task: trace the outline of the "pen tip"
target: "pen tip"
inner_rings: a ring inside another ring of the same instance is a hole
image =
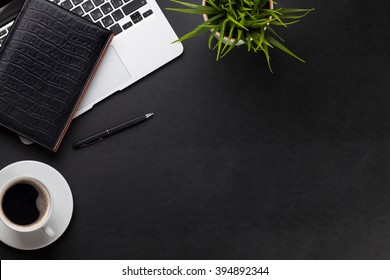
[[[146,118],[148,118],[152,116],[153,115],[155,114],[153,113],[147,113],[149,114],[145,114]]]

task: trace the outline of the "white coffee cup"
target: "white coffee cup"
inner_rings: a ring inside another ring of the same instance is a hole
[[[73,198],[69,185],[63,176],[54,168],[44,163],[30,160],[26,160],[13,163],[0,170],[0,241],[5,244],[17,249],[26,250],[33,250],[42,248],[51,244],[61,237],[67,228],[71,220],[73,211]]]
[[[50,238],[54,239],[56,237],[56,233],[50,223],[53,210],[54,201],[50,189],[38,179],[30,176],[16,176],[0,186],[0,220],[11,230],[17,233],[32,233],[42,231]]]

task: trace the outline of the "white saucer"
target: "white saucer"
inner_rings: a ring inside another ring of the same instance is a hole
[[[9,165],[0,171],[0,185],[4,184],[16,176],[29,176],[37,178],[44,184],[48,186],[52,195],[54,204],[50,224],[56,234],[54,238],[49,238],[43,230],[27,233],[16,232],[12,230],[0,221],[0,240],[6,244],[17,249],[28,250],[38,249],[47,246],[55,241],[64,233],[70,222],[73,211],[73,198],[68,184],[62,175],[56,170],[50,166],[36,161],[21,161],[13,164]]]

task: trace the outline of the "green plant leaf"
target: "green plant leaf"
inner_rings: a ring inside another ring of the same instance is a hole
[[[259,5],[260,8],[262,8],[266,6],[268,4],[269,0],[260,0]]]
[[[210,50],[211,48],[211,43],[215,35],[218,31],[218,29],[214,29],[211,33],[208,40],[208,46]]]
[[[305,61],[296,55],[281,43],[271,36],[272,35],[267,34],[267,39],[269,43],[286,53],[300,61],[304,63],[305,63]]]
[[[274,29],[269,25],[268,27],[267,25],[267,30],[268,30],[281,41],[284,42],[286,41],[282,38],[282,37],[278,35]]]
[[[232,17],[228,14],[227,13],[227,18],[231,21],[236,24],[242,28],[246,30],[248,30],[248,28],[247,28]]]
[[[249,7],[253,7],[253,1],[249,0],[243,0],[243,2],[247,4]]]
[[[210,15],[215,14],[220,12],[220,10],[214,7],[210,6],[197,5],[195,4],[185,2],[177,0],[170,0],[173,2],[190,8],[191,9],[177,8],[166,8],[167,10],[179,12],[197,14],[206,14]]]
[[[230,42],[232,40],[232,36],[235,29],[235,26],[232,26],[230,29],[229,34],[227,40],[227,42]],[[224,52],[229,45],[229,43],[225,43],[225,45],[222,50],[221,53],[222,54],[224,54]],[[223,57],[223,56],[224,55],[220,56]]]
[[[237,44],[240,40],[236,38],[230,46],[229,44],[229,47],[224,53],[221,57],[221,58],[228,54]]]
[[[241,39],[243,31],[242,30],[238,30],[237,34],[238,34],[236,39],[229,47],[221,57],[221,58],[228,54],[238,43]]]
[[[225,28],[228,21],[228,19],[226,19],[222,24],[220,31],[220,36],[218,40],[217,47],[218,45],[217,50],[217,56],[216,60],[218,61],[221,53],[221,49],[223,41],[223,37],[225,36]]]
[[[249,33],[247,33],[246,36],[246,43],[248,47],[248,50],[249,52],[252,47],[252,42],[251,37]]]
[[[220,14],[215,15],[208,19],[209,20],[205,22],[208,23],[212,23],[216,22],[215,24],[217,24],[217,22],[218,24],[217,19],[224,17],[224,14],[222,13],[218,13]]]
[[[202,8],[197,9],[193,9],[175,8],[166,8],[166,10],[174,11],[178,12],[194,14],[204,14],[213,15],[219,12],[217,11],[219,10],[214,10],[215,9],[211,7],[202,7]],[[208,9],[210,8],[212,9]]]
[[[206,0],[206,2],[209,6],[210,5],[216,9],[220,11],[223,10],[221,8],[217,6],[213,0]]]
[[[295,13],[304,13],[305,15],[309,13],[310,12],[315,10],[314,8],[308,9],[289,8],[280,8],[280,10],[282,14]]]
[[[283,19],[299,19],[303,18],[306,14],[298,15],[292,15],[284,14],[283,17]]]
[[[277,22],[281,23],[279,24],[285,26],[286,26],[286,25],[276,13],[272,13],[272,17],[277,20]]]
[[[170,0],[173,2],[184,6],[189,7],[193,9],[195,9],[208,8],[206,7],[214,9],[213,7],[200,5],[196,4],[194,4],[182,1],[176,0]]]
[[[197,36],[209,30],[208,28],[205,28],[201,26],[197,26],[195,29],[189,32],[181,37],[177,40],[172,43],[174,43],[179,41],[183,41],[193,37],[196,36]]]
[[[271,68],[270,58],[269,54],[268,47],[267,45],[264,45],[264,50],[263,50],[265,55],[268,66],[271,73],[273,73],[272,66]]]
[[[208,29],[211,30],[217,28],[221,27],[220,26],[215,24],[211,24],[203,23],[204,24],[200,24],[199,27],[203,27]]]
[[[260,35],[258,39],[256,51],[260,48],[260,49],[264,50],[263,48],[263,44],[265,36],[265,32],[264,29],[261,29],[261,31]]]
[[[281,24],[280,22],[276,21],[270,22],[274,25],[275,25],[287,27],[289,25],[291,25],[299,22],[301,20],[295,20],[297,21],[285,22]]]

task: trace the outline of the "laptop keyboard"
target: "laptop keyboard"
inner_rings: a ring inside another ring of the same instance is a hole
[[[146,0],[70,0],[47,0],[59,5],[68,10],[86,19],[112,31],[116,35],[117,35],[132,27],[153,14],[153,12],[148,4]],[[13,22],[12,22],[0,28],[0,50],[8,34]]]
[[[0,29],[0,49],[4,43],[5,39],[9,32],[9,27],[7,26],[3,27],[5,28]]]

